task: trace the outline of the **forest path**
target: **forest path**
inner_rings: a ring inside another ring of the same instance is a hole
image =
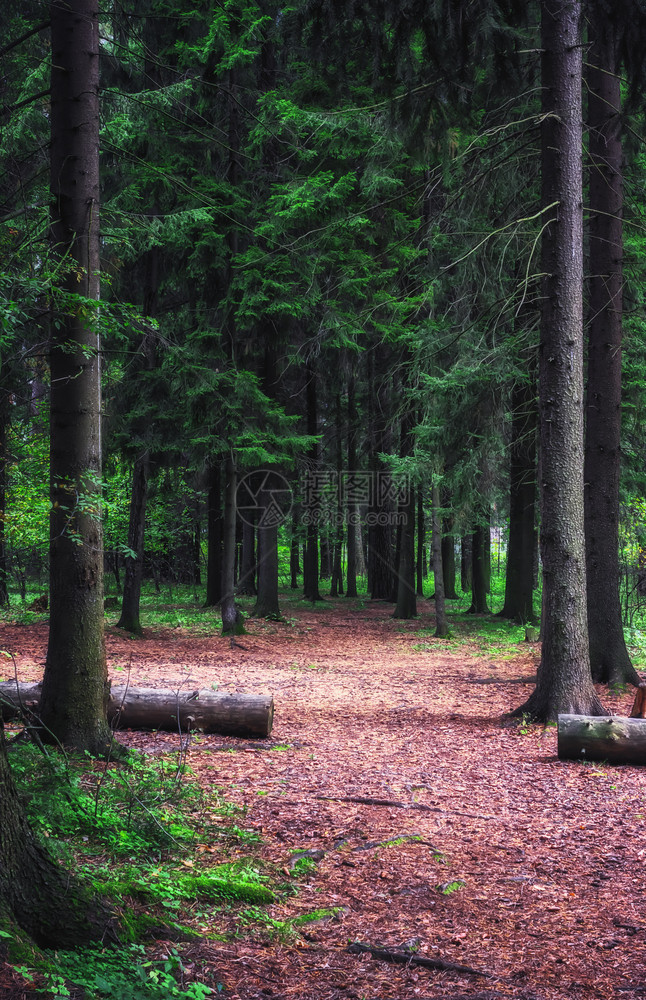
[[[286,920],[323,908],[339,908],[334,916],[301,926],[299,939],[266,943],[258,935],[191,948],[195,961],[206,962],[233,1000],[270,997],[300,1000],[425,1000],[430,997],[535,1000],[637,997],[643,994],[646,965],[645,847],[646,777],[642,768],[558,762],[555,729],[501,726],[501,715],[521,703],[529,692],[539,649],[522,644],[491,649],[481,643],[432,639],[432,602],[420,602],[421,617],[409,623],[392,620],[389,605],[337,600],[314,606],[291,603],[289,624],[251,620],[241,648],[230,649],[228,640],[173,630],[146,633],[144,640],[132,640],[113,629],[107,630],[109,663],[115,682],[157,686],[212,686],[225,690],[273,693],[276,705],[274,731],[267,742],[204,735],[193,742],[188,761],[204,783],[220,786],[227,797],[248,807],[243,826],[263,833],[262,857],[287,871],[293,851],[316,851],[317,866],[302,877],[298,893],[269,908],[273,919]],[[440,959],[490,973],[490,977],[385,963],[344,950],[352,940],[393,949],[409,943],[418,957]],[[178,743],[170,734],[123,733],[123,741],[154,752]],[[32,655],[24,648],[20,676],[36,679],[43,653],[35,634]],[[632,694],[607,698],[603,701],[610,710],[628,715]]]

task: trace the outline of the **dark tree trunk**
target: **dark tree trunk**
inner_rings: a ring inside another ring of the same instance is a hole
[[[226,459],[225,470],[225,498],[223,532],[222,585],[221,609],[223,634],[233,636],[242,630],[239,626],[240,618],[235,601],[235,561],[236,539],[236,500],[237,474],[234,460],[229,452]]]
[[[290,585],[292,590],[298,589],[298,576],[300,572],[299,540],[298,533],[298,516],[295,509],[292,518],[292,530],[290,550],[290,571],[291,583]]]
[[[397,576],[395,618],[408,619],[417,616],[415,576],[415,534],[416,512],[415,493],[409,477],[404,486],[404,492],[399,501],[399,510],[401,525],[399,536],[399,549],[397,563]],[[413,454],[412,429],[414,423],[412,413],[406,412],[402,420],[400,452],[402,457],[407,458]]]
[[[487,604],[487,592],[486,583],[487,577],[485,564],[486,560],[486,552],[485,537],[488,527],[483,525],[478,525],[472,535],[471,549],[472,563],[472,602],[468,612],[473,614],[490,613]]]
[[[425,521],[423,499],[423,492],[421,488],[418,490],[417,511],[417,541],[416,564],[416,592],[419,597],[424,597],[423,583],[424,575],[424,552],[425,530]]]
[[[258,588],[257,599],[253,615],[274,620],[280,619],[281,615],[279,604],[278,583],[278,526],[272,515],[272,508],[271,477],[268,482],[269,490],[260,492],[260,500],[261,512],[257,528],[258,544],[258,553],[257,574]]]
[[[7,434],[9,418],[9,397],[8,390],[4,390],[0,385],[0,607],[6,607],[9,603],[8,576],[8,565],[6,545],[5,521],[7,482]]]
[[[357,598],[357,534],[355,520],[357,513],[356,499],[352,490],[348,488],[347,495],[346,517],[347,521],[347,575],[346,598]],[[352,478],[357,471],[357,448],[358,418],[356,406],[356,381],[353,367],[348,380],[348,391],[347,414],[348,419],[347,438],[348,474]]]
[[[443,522],[442,545],[442,559],[444,590],[444,595],[446,599],[454,600],[458,598],[456,590],[456,575],[455,542],[453,532],[453,517],[444,517]],[[443,501],[446,508],[446,496]]]
[[[491,594],[491,511],[489,506],[485,514],[486,520],[483,536],[483,567],[485,594]]]
[[[472,586],[472,535],[465,535],[461,537],[461,589],[463,594],[470,593]]]
[[[391,600],[394,588],[395,553],[393,549],[392,530],[393,515],[392,492],[392,481],[389,472],[383,466],[378,455],[390,451],[389,429],[386,425],[386,415],[390,415],[390,401],[385,377],[378,386],[376,377],[382,373],[374,369],[384,369],[386,360],[383,355],[383,347],[369,353],[368,387],[368,423],[370,435],[370,507],[367,520],[368,584],[371,599]]]
[[[257,567],[255,545],[256,538],[254,523],[243,516],[242,521],[242,552],[240,562],[240,572],[236,589],[238,594],[253,596],[257,595],[256,582],[256,571]],[[257,558],[260,560],[260,553]]]
[[[500,616],[523,623],[532,623],[536,620],[533,609],[534,569],[534,558],[537,539],[535,522],[536,468],[536,439],[537,419],[536,390],[534,378],[514,384],[511,403],[512,413],[510,460],[510,510],[504,607],[500,612]]]
[[[149,431],[147,427],[143,434],[144,443],[142,453],[135,461],[133,471],[133,481],[129,517],[128,546],[136,555],[127,557],[124,581],[121,616],[117,626],[136,634],[141,634],[140,606],[144,559],[146,514],[150,468]],[[157,299],[159,283],[159,247],[153,247],[145,256],[145,273],[143,303],[144,316],[154,317],[157,311]],[[142,367],[135,377],[144,391],[146,373],[150,373],[156,366],[156,351],[153,331],[148,331],[144,337]]]
[[[330,539],[326,536],[322,536],[320,540],[320,565],[319,580],[325,580],[330,579],[332,571],[331,548]]]
[[[128,538],[128,545],[135,555],[126,557],[121,616],[116,626],[135,634],[142,634],[140,619],[140,599],[143,574],[145,525],[150,458],[147,449],[135,462],[133,471]]]
[[[193,582],[195,590],[201,585],[201,560],[202,556],[201,539],[201,525],[196,511],[195,515],[196,519],[194,524],[193,533]],[[197,595],[195,592],[195,599],[197,599]]]
[[[433,565],[435,585],[435,592],[434,596],[436,615],[436,637],[446,637],[448,633],[448,626],[445,603],[441,521],[440,506],[440,493],[438,485],[434,485],[432,491],[433,512],[432,517],[432,539]]]
[[[215,607],[220,603],[222,596],[222,540],[223,542],[221,491],[221,474],[220,463],[216,461],[210,466],[207,505],[207,578],[205,607]]]
[[[336,468],[337,482],[334,539],[332,554],[331,579],[331,596],[336,597],[343,594],[342,556],[344,535],[343,528],[344,513],[343,506],[343,493],[344,489],[343,476],[343,436],[341,402],[340,394],[336,395]]]
[[[368,534],[368,569],[371,599],[391,601],[395,590],[395,567],[397,563],[399,545],[393,546],[393,534],[392,521],[394,513],[392,506],[388,501],[380,503],[376,502],[371,507],[370,513],[372,523],[369,523]],[[375,473],[375,482],[390,483],[389,474],[377,465]]]
[[[414,489],[409,484],[407,500],[399,506],[404,518],[401,528],[400,553],[398,562],[397,587],[397,597],[394,618],[409,619],[417,616],[415,577],[415,519],[416,513]]]
[[[74,948],[94,940],[115,941],[116,920],[104,903],[93,897],[77,883],[73,875],[53,860],[38,843],[26,819],[23,803],[14,785],[8,764],[3,729],[0,721],[0,920],[14,921],[38,946],[48,948]]]
[[[319,575],[318,522],[320,511],[320,498],[317,477],[319,469],[319,446],[317,441],[309,451],[307,494],[305,501],[304,518],[307,524],[306,545],[303,573],[304,581],[304,598],[313,602],[322,600],[318,587]],[[306,365],[306,393],[307,427],[308,435],[317,436],[318,430],[316,373],[312,363]]]
[[[97,755],[104,755],[113,742],[106,718],[108,683],[104,637],[103,580],[103,547],[100,515],[101,443],[100,346],[95,325],[86,319],[89,309],[62,309],[52,327],[50,354],[51,389],[50,430],[50,467],[52,508],[50,518],[50,628],[41,704],[43,737]],[[51,3],[51,142],[50,146],[52,206],[51,225],[52,251],[61,262],[61,284],[68,294],[86,296],[90,301],[99,299],[99,14],[96,0],[69,0]]]
[[[555,720],[559,713],[593,715],[603,712],[591,680],[587,627],[583,485],[583,355],[582,286],[583,276],[581,63],[581,1],[544,0],[542,4],[542,103],[541,148],[543,224],[541,269],[544,279],[539,358],[539,394],[541,465],[541,549],[543,568],[543,640],[536,689],[516,714],[524,712],[541,721]]]
[[[639,683],[640,679],[631,662],[624,639],[619,592],[619,544],[618,539],[621,413],[622,273],[623,240],[622,225],[623,193],[621,124],[621,85],[617,52],[618,42],[616,27],[600,5],[594,5],[589,28],[590,48],[587,67],[590,169],[589,174],[590,231],[589,244],[589,310],[587,374],[585,469],[585,518],[588,627],[591,671],[594,681],[610,684]]]

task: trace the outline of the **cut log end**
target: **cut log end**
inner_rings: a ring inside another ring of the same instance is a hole
[[[633,717],[558,715],[558,758],[565,760],[594,761],[646,765],[646,719]]]

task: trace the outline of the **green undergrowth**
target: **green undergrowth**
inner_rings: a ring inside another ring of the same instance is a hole
[[[449,615],[450,635],[447,639],[416,643],[413,648],[417,651],[437,652],[463,649],[467,646],[471,655],[499,659],[511,659],[516,657],[527,649],[525,626],[493,616],[475,616],[455,612]],[[425,627],[415,630],[412,634],[423,639],[434,637],[434,628]]]
[[[248,931],[251,911],[257,915],[257,924],[264,928],[271,920],[263,908],[294,890],[295,877],[279,884],[274,871],[252,855],[261,837],[244,826],[245,810],[226,801],[217,787],[201,788],[180,753],[154,757],[132,753],[126,762],[104,764],[83,756],[66,755],[17,740],[8,752],[12,773],[34,831],[45,846],[92,893],[107,900],[118,916],[120,948],[86,948],[71,952],[46,952],[20,946],[21,936],[13,927],[2,931],[1,947],[35,992],[52,998],[77,997],[82,989],[87,1000],[170,1000],[174,998],[198,1000],[217,990],[187,981],[180,953],[182,942],[219,938]],[[166,946],[166,960],[149,959],[144,943],[153,939],[176,942],[178,951]]]
[[[72,986],[84,989],[84,1000],[181,1000],[203,1000],[206,996],[218,994],[223,988],[221,983],[211,988],[199,982],[186,982],[186,968],[177,949],[169,948],[164,958],[155,960],[149,959],[142,945],[133,944],[120,948],[87,947],[73,951],[61,951],[43,954],[41,966],[38,970],[25,966],[15,967],[36,992],[56,1000],[64,1000],[72,995]]]

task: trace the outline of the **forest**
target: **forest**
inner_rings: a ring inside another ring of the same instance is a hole
[[[202,1000],[206,997],[348,1000],[625,999],[642,995],[646,945],[642,843],[646,787],[646,480],[643,426],[646,401],[645,4],[642,0],[350,0],[298,0],[286,7],[262,0],[5,0],[0,76],[0,990],[6,1000]]]

